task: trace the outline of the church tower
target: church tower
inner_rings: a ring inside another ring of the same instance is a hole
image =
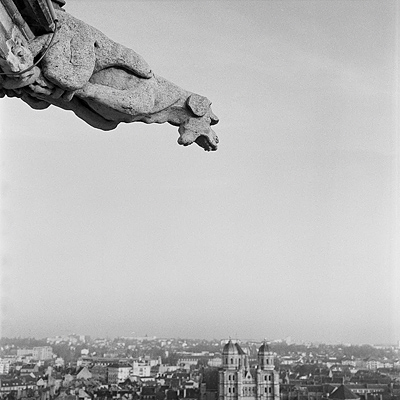
[[[234,343],[230,339],[224,347],[222,353],[222,367],[219,372],[219,400],[237,400],[242,399],[243,385],[243,378],[245,374],[245,370],[248,366],[247,356],[238,343]]]
[[[264,370],[274,370],[274,355],[271,351],[268,344],[264,340],[264,342],[261,346],[258,351],[258,363],[259,369]]]
[[[230,340],[224,347],[222,352],[222,356],[223,360],[222,361],[224,369],[233,370],[240,369],[244,367],[246,362],[247,357],[246,355],[238,343],[234,343]]]
[[[274,354],[270,349],[268,344],[264,341],[258,351],[258,366],[257,370],[258,398],[265,400],[279,400],[279,375],[277,371],[275,371],[274,360]]]

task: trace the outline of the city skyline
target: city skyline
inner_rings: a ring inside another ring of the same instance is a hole
[[[316,346],[320,345],[337,346],[374,346],[391,348],[400,348],[400,339],[394,343],[355,343],[339,341],[335,342],[327,342],[315,340],[314,341],[292,337],[280,338],[268,338],[260,336],[259,337],[247,338],[231,336],[206,338],[197,336],[191,337],[182,337],[156,336],[148,334],[133,336],[116,335],[114,336],[105,336],[101,334],[91,335],[84,333],[79,333],[72,332],[65,334],[58,334],[40,337],[27,337],[19,336],[18,340],[30,340],[41,341],[46,340],[49,346],[51,346],[53,341],[58,340],[66,340],[71,337],[84,337],[85,339],[83,343],[89,343],[90,341],[102,339],[111,340],[119,339],[144,341],[142,340],[155,341],[159,340],[200,341],[226,343],[230,341],[237,343],[257,343],[261,344],[265,343],[272,344],[280,344],[284,343],[288,345],[305,345]],[[13,337],[0,337],[0,339],[13,339]]]
[[[397,1],[188,1],[108,1],[67,0],[66,11],[136,51],[148,62],[154,72],[191,91],[207,96],[221,121],[213,127],[221,140],[218,151],[207,153],[195,145],[186,148],[177,145],[177,128],[167,125],[125,124],[110,132],[96,131],[70,113],[53,107],[41,111],[33,110],[18,99],[3,98],[0,103],[2,208],[1,336],[43,337],[71,331],[108,336],[128,336],[132,331],[167,337],[293,337],[306,341],[357,343],[396,343],[400,339],[399,174],[399,38],[400,6]]]

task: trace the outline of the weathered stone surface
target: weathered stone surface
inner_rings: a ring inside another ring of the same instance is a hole
[[[195,142],[206,150],[216,150],[218,139],[211,126],[217,123],[218,119],[211,110],[211,103],[207,98],[183,89],[154,73],[144,59],[134,51],[113,41],[98,30],[79,20],[58,7],[56,14],[59,21],[55,39],[39,64],[30,70],[19,75],[11,75],[11,72],[20,72],[33,65],[33,58],[40,55],[48,48],[53,34],[43,34],[29,41],[20,35],[16,29],[10,38],[8,46],[0,61],[0,65],[5,74],[0,81],[2,96],[18,97],[35,109],[43,109],[51,105],[72,111],[80,118],[95,128],[106,130],[115,129],[120,122],[169,123],[179,127],[179,144],[189,145]]]

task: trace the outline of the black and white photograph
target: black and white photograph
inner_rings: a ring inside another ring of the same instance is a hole
[[[400,0],[0,0],[0,135],[1,223],[0,316],[0,400],[400,400]]]

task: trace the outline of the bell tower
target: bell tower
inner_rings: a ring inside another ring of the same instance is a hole
[[[258,364],[260,369],[263,370],[270,370],[270,371],[274,370],[274,355],[271,351],[267,342],[265,340],[264,342],[259,349],[258,354]]]
[[[257,388],[258,399],[265,400],[279,400],[280,396],[279,391],[280,388],[279,383],[279,375],[277,371],[275,371],[274,358],[274,353],[270,349],[268,344],[265,340],[259,349],[258,354],[257,383],[258,383]]]
[[[244,372],[248,364],[247,356],[238,343],[234,343],[230,339],[225,345],[222,352],[222,367],[219,372],[219,400],[240,400],[243,395],[243,378]]]

